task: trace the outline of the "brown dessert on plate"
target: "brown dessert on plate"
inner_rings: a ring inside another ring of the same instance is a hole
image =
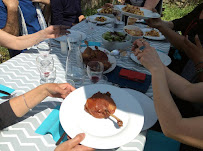
[[[119,127],[123,126],[123,122],[118,118],[114,115],[116,109],[116,105],[114,101],[111,97],[111,94],[109,92],[105,93],[101,93],[100,91],[92,95],[92,97],[88,98],[85,105],[85,111],[92,115],[93,117],[98,118],[108,118],[110,116],[114,117],[117,121],[117,123]]]

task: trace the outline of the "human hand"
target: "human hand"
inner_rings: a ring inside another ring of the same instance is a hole
[[[155,48],[152,47],[148,44],[150,43],[144,42],[143,41],[143,46],[146,47],[142,50],[144,51],[142,51],[137,54],[137,58],[145,68],[146,68],[152,73],[153,70],[156,69],[160,69],[164,66],[163,65],[155,49]]]
[[[32,0],[32,2],[37,2],[45,4],[50,4],[50,0]]]
[[[52,25],[43,30],[45,32],[43,33],[46,37],[47,38],[56,38],[66,34],[70,32],[66,30],[70,28],[70,27],[62,25]]]
[[[79,145],[81,141],[85,138],[85,134],[83,133],[80,134],[76,135],[76,137],[74,137],[74,138],[67,141],[63,143],[56,147],[55,151],[92,151],[95,149],[91,148],[81,145]]]
[[[49,84],[44,84],[47,94],[47,96],[59,98],[63,98],[63,99],[69,94],[73,91],[75,90],[75,88],[69,84],[67,83],[59,83],[61,84],[53,83],[47,83]]]
[[[197,62],[202,62],[203,60],[203,48],[199,39],[198,35],[195,35],[195,41],[196,45],[191,42],[188,40],[188,36],[185,37],[184,42],[184,43],[186,46],[184,50],[186,54],[194,63],[195,64],[199,63]]]
[[[140,49],[140,47],[144,46],[143,42],[147,40],[144,39],[138,39],[134,41],[133,44],[131,51],[133,52],[136,57],[138,53],[142,52]]]
[[[2,0],[6,7],[9,8],[14,9],[18,8],[19,2],[18,0]]]

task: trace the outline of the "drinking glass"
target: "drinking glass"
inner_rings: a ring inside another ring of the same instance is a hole
[[[87,74],[92,83],[96,83],[102,78],[104,69],[103,63],[102,63],[98,61],[90,61],[89,63],[88,61],[87,68]]]
[[[38,44],[37,45],[38,52],[43,56],[48,56],[51,50],[50,45],[50,41],[49,40],[45,40],[43,41]]]
[[[49,66],[53,68],[54,66],[54,62],[53,57],[49,55],[48,56],[44,56],[40,55],[36,57],[36,62],[38,69],[42,67],[44,67],[44,68]]]
[[[45,67],[40,67],[39,72],[40,70],[40,84],[49,83],[54,83],[54,82],[56,78],[56,68],[55,67],[51,68],[52,67],[47,67],[43,68]]]
[[[95,28],[96,25],[91,21],[89,17],[87,18],[88,28],[88,35],[90,35],[90,37],[89,41],[93,41],[93,32]]]

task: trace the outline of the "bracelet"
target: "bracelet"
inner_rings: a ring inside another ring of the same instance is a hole
[[[26,101],[24,94],[22,96],[24,100],[26,107],[31,111],[32,111],[31,107],[30,109]]]
[[[203,62],[203,61],[199,62],[194,66],[196,67],[200,64],[202,64]]]
[[[197,74],[201,73],[202,71],[203,73],[203,68],[200,68],[196,70]]]

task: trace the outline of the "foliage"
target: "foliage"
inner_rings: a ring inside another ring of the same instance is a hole
[[[193,10],[196,6],[196,4],[190,5],[184,8],[181,8],[174,4],[164,4],[163,7],[164,8],[163,15],[162,19],[167,21],[175,19],[180,18],[183,16],[184,16]]]
[[[7,49],[3,47],[0,47],[0,63],[4,62],[10,58],[9,55],[9,53]]]

